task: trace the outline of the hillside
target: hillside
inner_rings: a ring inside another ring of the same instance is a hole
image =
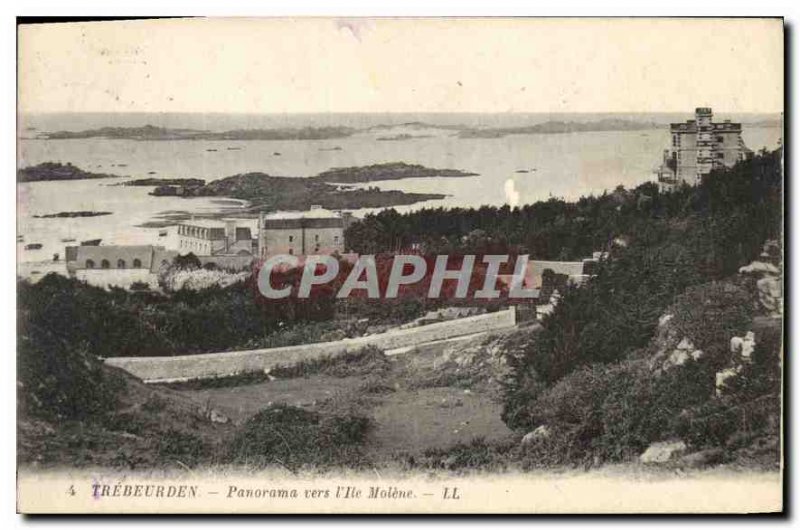
[[[408,193],[394,190],[384,191],[374,188],[362,189],[342,188],[314,178],[298,178],[273,176],[262,173],[248,173],[228,177],[200,185],[181,186],[163,185],[155,188],[151,195],[160,196],[180,195],[184,197],[202,197],[206,196],[227,197],[248,200],[257,209],[292,210],[307,210],[313,205],[320,205],[325,208],[334,209],[374,208],[410,204],[423,201],[445,198],[444,194],[416,193]]]
[[[358,167],[334,168],[318,174],[315,179],[326,182],[347,184],[348,183],[362,183],[375,181],[394,180],[409,178],[452,177],[463,177],[474,176],[478,174],[452,169],[435,169],[416,164],[408,164],[401,162],[394,162]]]
[[[599,120],[587,122],[561,121],[548,121],[543,123],[527,126],[499,128],[480,128],[463,130],[457,135],[462,138],[497,138],[510,135],[523,134],[558,134],[582,132],[615,131],[632,131],[659,128],[658,124],[651,122],[643,122],[613,118],[607,118]]]
[[[277,140],[308,140],[341,138],[350,136],[355,130],[345,127],[314,127],[263,129],[241,129],[217,132],[213,131],[189,129],[168,128],[146,125],[141,127],[105,127],[80,131],[67,131],[43,132],[39,134],[38,138],[53,140],[99,138],[150,141],[197,140],[218,141]]]

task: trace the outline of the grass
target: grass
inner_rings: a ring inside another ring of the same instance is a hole
[[[340,466],[357,467],[364,462],[363,445],[371,426],[368,418],[356,415],[333,416],[286,405],[274,405],[266,408],[249,419],[232,440],[228,453],[229,460],[234,463],[264,467],[277,464],[293,471],[306,466],[327,467],[336,465]]]
[[[276,367],[270,370],[270,375],[282,379],[309,377],[313,375],[326,375],[336,377],[342,377],[376,375],[383,375],[387,373],[390,367],[390,362],[381,350],[372,346],[368,346],[357,351],[300,362],[292,365]]]

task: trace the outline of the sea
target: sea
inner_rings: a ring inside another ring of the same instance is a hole
[[[508,204],[515,206],[555,197],[572,200],[589,195],[597,195],[621,185],[629,188],[654,179],[654,172],[669,141],[668,123],[692,118],[691,114],[517,114],[238,114],[57,113],[21,115],[18,120],[18,168],[50,161],[72,164],[87,171],[119,175],[129,178],[201,178],[208,181],[246,172],[261,172],[276,176],[306,178],[332,168],[398,162],[473,172],[474,177],[405,179],[362,184],[388,190],[447,194],[444,199],[397,207],[398,212],[427,207],[473,207]],[[175,226],[155,227],[177,214],[201,216],[223,212],[233,218],[246,203],[215,198],[152,197],[150,188],[117,186],[123,179],[110,179],[25,183],[17,184],[18,274],[28,276],[63,270],[64,246],[99,238],[103,244],[156,244],[171,247],[175,245]],[[360,129],[351,137],[321,140],[262,141],[154,141],[91,139],[47,140],[35,138],[42,132],[75,131],[105,127],[139,127],[144,125],[216,131],[226,130],[344,126]],[[509,135],[493,138],[458,138],[456,127],[499,128],[527,126],[548,121],[590,122],[608,117],[653,123],[653,127],[641,130]],[[780,115],[715,115],[715,121],[726,119],[743,122],[743,141],[753,150],[777,148],[781,138]],[[71,211],[103,211],[112,213],[101,217],[67,218],[43,218],[38,216]],[[355,216],[363,216],[375,209],[354,210]],[[42,245],[39,249],[26,248],[30,243]]]

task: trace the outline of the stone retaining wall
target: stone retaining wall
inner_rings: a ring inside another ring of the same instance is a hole
[[[146,382],[174,382],[226,376],[269,369],[279,365],[290,365],[303,361],[355,351],[370,345],[385,350],[416,346],[428,342],[512,327],[516,324],[515,307],[506,310],[401,330],[392,330],[385,333],[333,342],[319,343],[268,349],[163,357],[118,357],[105,359],[106,364],[123,369]]]

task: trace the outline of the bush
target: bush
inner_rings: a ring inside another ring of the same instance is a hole
[[[163,459],[170,460],[176,460],[185,465],[190,466],[196,465],[207,453],[208,449],[205,443],[201,438],[194,434],[173,429],[169,429],[159,435],[157,442],[157,455]]]
[[[233,462],[258,466],[265,466],[277,464],[292,470],[305,466],[338,466],[357,467],[363,460],[362,448],[370,428],[370,422],[366,417],[354,415],[324,416],[318,413],[286,405],[275,405],[261,411],[249,419],[241,428],[230,445],[229,456]]]
[[[201,260],[193,253],[191,252],[185,255],[180,255],[176,256],[173,260],[173,266],[178,269],[183,270],[195,270],[201,268]]]
[[[410,468],[439,469],[452,471],[483,470],[504,471],[514,459],[510,458],[513,453],[514,445],[507,443],[488,443],[482,438],[475,438],[467,443],[460,443],[453,446],[441,449],[432,449],[426,450],[421,457],[407,457],[406,461]]]
[[[532,336],[528,344],[508,358],[514,373],[505,381],[503,418],[513,428],[532,428],[545,412],[539,407],[553,407],[551,418],[581,414],[581,422],[565,424],[579,430],[569,435],[572,441],[581,436],[596,439],[615,425],[626,425],[627,421],[644,423],[625,428],[641,437],[617,445],[600,441],[601,454],[614,457],[652,437],[659,429],[636,411],[636,401],[650,396],[664,408],[649,408],[654,418],[666,419],[680,403],[693,407],[689,386],[702,402],[713,393],[715,370],[730,363],[729,338],[743,335],[751,324],[755,306],[753,293],[744,288],[740,280],[720,282],[757,257],[765,240],[779,238],[782,225],[782,171],[780,151],[762,154],[731,169],[715,171],[699,185],[664,194],[644,185],[632,191],[619,190],[611,196],[581,200],[576,207],[595,205],[585,212],[588,228],[607,232],[602,242],[623,234],[628,243],[613,248],[609,259],[599,263],[595,277],[583,287],[567,289],[552,314],[543,321],[543,329]],[[656,331],[659,317],[667,312],[674,313],[673,325],[677,340],[687,336],[705,355],[686,381],[672,381],[672,374],[659,379],[658,384],[639,382],[635,374],[625,375],[624,360],[638,351],[650,356],[654,351],[645,349]],[[556,410],[558,399],[547,401],[546,392],[582,402],[580,385],[597,385],[606,392],[633,382],[629,389],[642,393],[606,402],[613,407],[604,413],[587,404],[587,408]],[[568,225],[568,209],[553,203]],[[606,364],[609,368],[585,369],[593,364]],[[758,356],[775,359],[775,354],[763,351]],[[678,394],[672,396],[660,386],[670,387]],[[604,414],[617,420],[605,422]],[[562,380],[568,388],[557,387]]]
[[[113,409],[117,401],[117,393],[124,384],[122,380],[103,370],[102,363],[83,347],[71,345],[48,330],[40,328],[32,329],[21,321],[18,346],[17,363],[18,401],[22,410],[36,416],[52,419],[84,419],[94,417]]]

